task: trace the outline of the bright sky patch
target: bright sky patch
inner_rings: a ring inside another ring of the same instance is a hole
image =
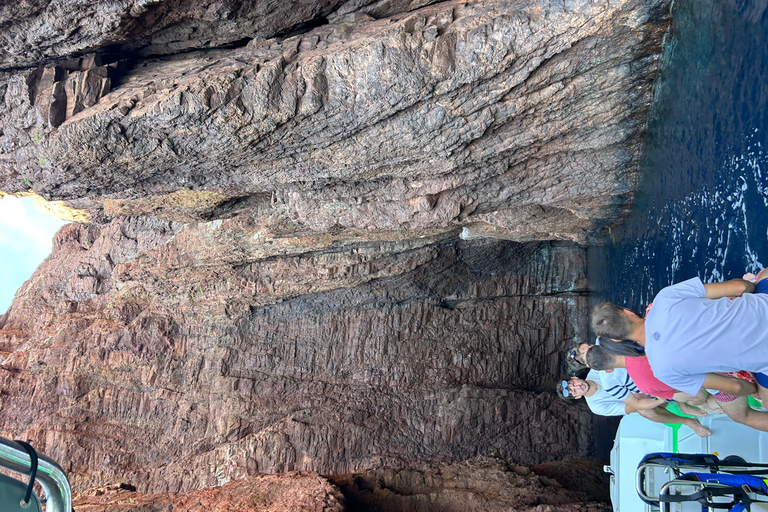
[[[18,198],[6,196],[0,200],[0,314],[6,312],[12,301],[15,293],[24,282],[29,279],[42,261],[50,255],[53,245],[53,236],[66,222],[46,216],[37,210],[31,198]]]

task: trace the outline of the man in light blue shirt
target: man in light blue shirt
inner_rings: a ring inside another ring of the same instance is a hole
[[[654,375],[665,384],[684,392],[694,394],[703,387],[741,396],[753,394],[758,388],[762,399],[768,399],[768,377],[761,379],[759,374],[768,370],[768,331],[764,322],[768,317],[768,270],[762,270],[757,277],[757,285],[741,278],[719,283],[702,283],[700,279],[694,278],[663,289],[654,300],[653,306],[645,319],[631,311],[606,302],[597,306],[592,311],[592,326],[596,333],[614,339],[632,339],[644,346]],[[741,370],[757,372],[758,386],[739,379],[728,378],[713,372],[732,372]],[[760,421],[766,424],[749,425],[768,432],[768,421]]]
[[[667,385],[688,393],[694,393],[704,386],[707,372],[733,372],[745,370],[760,374],[768,372],[768,294],[760,293],[742,293],[731,300],[728,296],[718,297],[697,277],[665,288],[657,295],[645,320],[646,352],[655,376]],[[761,386],[768,385],[768,376],[762,381],[756,377]],[[768,286],[768,279],[759,283],[761,287]],[[742,289],[730,291],[735,294]],[[750,286],[745,286],[745,291],[749,291]]]

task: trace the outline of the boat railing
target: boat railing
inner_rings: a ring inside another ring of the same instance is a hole
[[[46,502],[46,512],[72,512],[72,500],[71,489],[65,472],[53,459],[41,454],[36,454],[37,462],[37,470],[34,478],[41,486],[45,494]],[[23,475],[17,479],[27,484],[33,465],[33,456],[20,443],[0,437],[0,467]]]

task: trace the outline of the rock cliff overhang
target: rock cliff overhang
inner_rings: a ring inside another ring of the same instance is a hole
[[[184,222],[222,218],[246,211],[255,212],[271,236],[318,234],[367,239],[396,230],[400,239],[450,231],[460,227],[513,240],[562,239],[585,241],[618,218],[631,199],[643,129],[668,15],[664,1],[578,2],[489,0],[441,2],[328,2],[314,5],[218,2],[176,2],[127,2],[42,8],[4,23],[9,42],[0,58],[7,69],[1,76],[0,190],[16,193],[31,189],[50,200],[63,200],[93,208],[99,221],[118,215],[148,215]]]
[[[4,39],[0,80],[0,191],[36,194],[89,213],[92,223],[65,227],[57,236],[55,252],[18,294],[12,308],[0,320],[2,432],[30,440],[66,465],[77,488],[127,481],[144,491],[201,489],[257,473],[306,470],[329,474],[465,460],[483,454],[531,464],[590,451],[589,413],[555,400],[552,391],[561,374],[560,353],[569,341],[586,336],[585,254],[575,242],[590,241],[621,215],[631,198],[645,121],[669,13],[665,1],[558,2],[552,1],[249,3],[170,0],[154,2],[28,3],[0,10]]]

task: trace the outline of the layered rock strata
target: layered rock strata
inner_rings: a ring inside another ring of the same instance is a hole
[[[211,220],[247,210],[260,210],[263,224],[274,234],[296,236],[331,232],[370,238],[396,230],[401,238],[446,232],[467,224],[494,230],[510,240],[553,239],[587,240],[599,229],[615,221],[630,199],[643,127],[667,15],[664,1],[577,2],[487,0],[443,2],[424,7],[402,3],[383,19],[373,18],[370,6],[346,3],[328,23],[290,37],[265,39],[252,25],[243,24],[241,37],[254,37],[244,47],[146,59],[135,56],[109,64],[100,57],[25,71],[6,71],[0,81],[5,106],[0,112],[0,190],[17,193],[30,188],[49,199],[79,201],[98,199],[90,205],[101,214],[148,214],[176,221]],[[177,193],[202,193],[205,200],[178,205]],[[130,10],[113,13],[128,27],[136,15]],[[315,19],[300,9],[294,15]]]
[[[73,508],[79,512],[259,512],[342,512],[346,510],[344,497],[338,488],[316,474],[295,472],[281,475],[264,475],[245,478],[214,488],[184,493],[147,494],[138,492],[130,485],[120,484],[91,489],[74,495]]]
[[[269,38],[294,32],[304,32],[313,26],[327,23],[328,19],[356,11],[382,17],[433,2],[380,2],[361,0],[345,3],[340,0],[324,0],[309,2],[288,2],[266,1],[243,2],[235,0],[129,0],[81,2],[60,2],[49,0],[32,0],[13,4],[6,3],[0,7],[0,68],[34,67],[56,59],[69,60],[73,57],[104,49],[120,53],[130,52],[141,56],[178,54],[192,49],[213,48],[235,44],[246,38]]]
[[[542,463],[591,451],[590,413],[556,398],[552,390],[562,374],[560,354],[570,341],[586,336],[585,252],[572,242],[590,241],[618,219],[631,197],[644,124],[668,14],[665,0],[566,2],[540,0],[259,2],[162,0],[83,3],[37,0],[0,8],[0,191],[36,194],[88,213],[93,223],[67,226],[57,235],[54,253],[18,294],[12,308],[0,318],[0,433],[28,440],[64,464],[77,490],[125,481],[143,493],[196,491],[266,473],[309,470],[330,476],[443,464],[489,455],[519,464]]]
[[[458,510],[485,512],[514,510],[524,512],[609,512],[610,506],[594,500],[604,498],[590,494],[599,482],[591,479],[597,470],[594,459],[576,459],[535,468],[546,474],[540,474],[525,466],[507,464],[497,459],[480,458],[460,463],[435,466],[423,466],[409,470],[378,470],[363,474],[341,475],[332,479],[343,489],[344,497],[338,487],[313,474],[295,473],[245,478],[216,488],[186,493],[143,494],[125,485],[116,485],[89,490],[75,495],[74,506],[78,512],[214,512],[236,510],[246,512],[250,511],[291,512],[297,511],[318,512],[362,511],[371,512],[443,512]],[[556,474],[555,478],[546,475],[551,468]]]
[[[380,469],[362,474],[341,475],[332,479],[346,495],[348,511],[400,511],[439,512],[457,510],[484,512],[504,512],[512,510],[523,512],[607,512],[613,509],[606,503],[607,475],[600,476],[599,462],[593,459],[577,458],[541,466],[530,467],[511,464],[496,459],[478,458],[459,463],[436,466],[423,466],[405,470]]]
[[[348,245],[307,254],[300,245],[277,256],[258,258],[252,219],[239,217],[227,221],[189,226],[130,217],[102,227],[69,224],[57,235],[55,252],[21,290],[1,325],[3,433],[33,441],[45,452],[63,462],[78,490],[122,480],[148,492],[200,489],[252,474],[304,470],[332,474],[492,455],[528,464],[590,452],[590,413],[553,397],[552,391],[561,374],[560,353],[565,342],[586,332],[584,250],[572,245],[459,242],[425,239]]]

